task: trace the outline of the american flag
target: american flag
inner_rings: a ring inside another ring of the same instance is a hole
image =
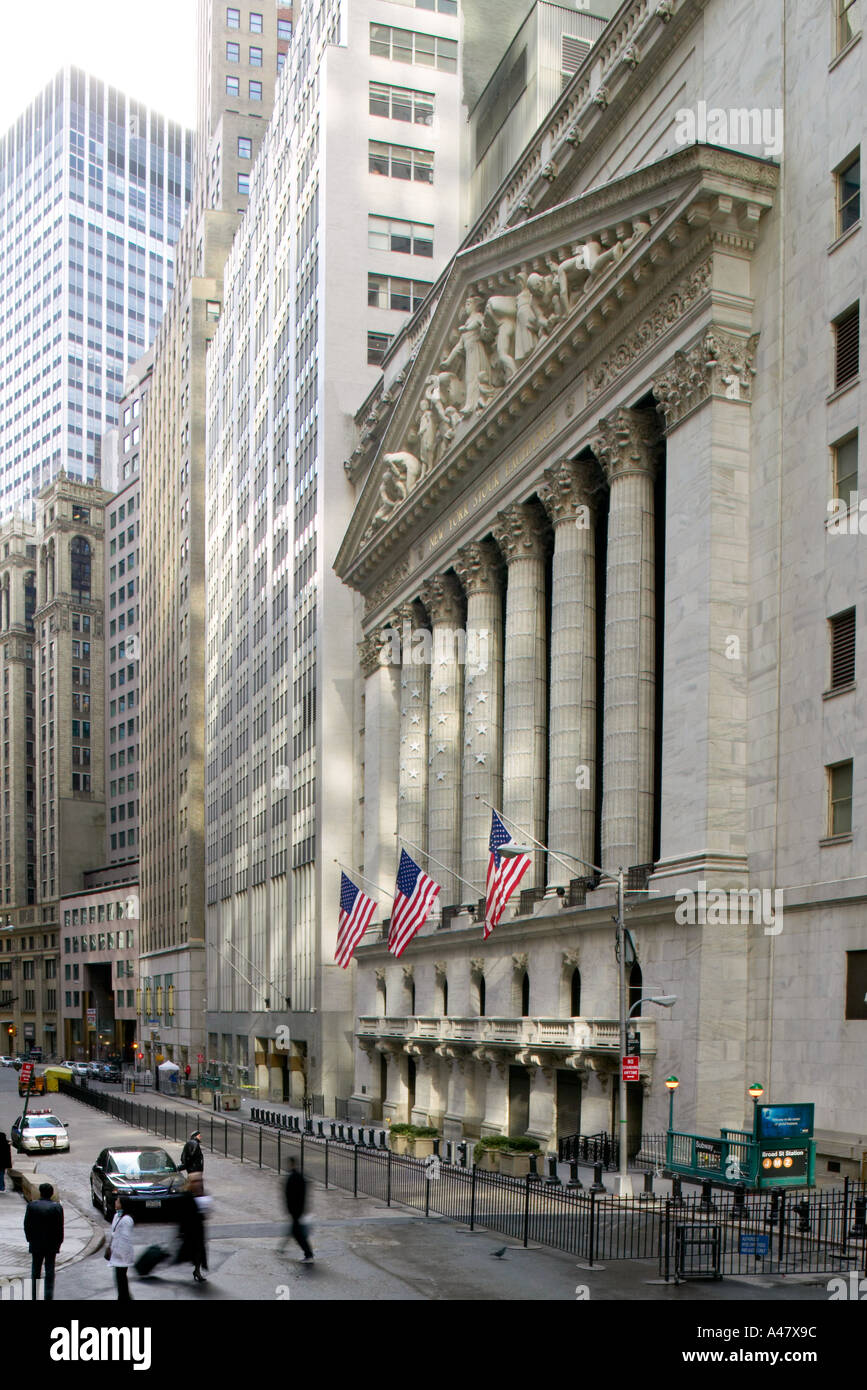
[[[492,810],[492,825],[489,846],[490,853],[486,885],[486,902],[484,938],[488,937],[499,922],[509,899],[517,887],[531,863],[531,856],[526,854],[513,857],[501,855],[500,850],[504,845],[515,843],[496,812]]]
[[[390,926],[388,948],[390,952],[399,957],[409,942],[426,921],[440,888],[412,859],[406,851],[402,849],[396,883],[396,890]]]
[[[346,874],[341,873],[340,907],[339,922],[335,959],[342,968],[347,968],[356,947],[364,933],[376,908],[376,903],[353,884]]]

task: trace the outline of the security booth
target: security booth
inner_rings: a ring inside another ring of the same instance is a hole
[[[758,1190],[815,1185],[815,1142],[813,1138],[814,1106],[805,1104],[755,1106],[753,1133],[722,1128],[718,1137],[704,1136],[668,1131],[666,1146],[666,1166],[672,1173],[696,1180],[709,1180],[724,1186],[744,1185]]]

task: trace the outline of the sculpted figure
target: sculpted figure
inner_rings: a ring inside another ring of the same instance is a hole
[[[440,374],[432,374],[426,380],[416,435],[418,441],[420,462],[423,476],[437,463],[454,436],[454,426],[460,419],[460,413],[444,402]],[[448,374],[443,374],[444,378],[448,379]]]
[[[544,278],[537,274],[526,275],[519,272],[518,279],[520,288],[516,300],[516,317],[514,355],[516,362],[522,361],[533,352],[540,338],[547,333],[548,321],[543,308],[545,289]]]
[[[547,263],[552,273],[556,290],[564,316],[574,307],[586,284],[589,269],[585,257],[585,247],[580,243],[573,246],[573,255],[559,263],[548,257]]]
[[[460,340],[440,366],[443,371],[462,375],[464,388],[464,404],[461,412],[464,417],[468,417],[487,406],[492,393],[489,358],[483,335],[485,331],[484,302],[480,296],[472,295],[465,302],[466,320],[458,328]]]
[[[595,278],[624,256],[624,243],[616,242],[605,250],[597,239],[590,239],[584,246],[583,250],[585,267],[588,272],[588,278]]]
[[[493,341],[493,365],[498,384],[502,385],[511,380],[517,370],[514,352],[516,325],[517,302],[515,296],[497,296],[489,297],[485,310],[486,334],[488,341]]]
[[[406,498],[421,476],[422,468],[420,460],[408,451],[383,455],[383,459],[386,469],[380,486],[379,505],[367,534],[370,534],[389,519]]]

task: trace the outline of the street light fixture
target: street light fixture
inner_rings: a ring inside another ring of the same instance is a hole
[[[673,1106],[674,1094],[680,1083],[678,1078],[674,1075],[671,1075],[665,1079],[665,1085],[669,1091],[669,1120],[668,1129],[670,1133],[673,1129]]]
[[[618,967],[619,971],[619,1022],[621,1066],[618,1089],[619,1105],[619,1167],[617,1181],[618,1196],[625,1197],[633,1195],[627,1164],[627,1093],[622,1074],[622,1060],[627,1054],[627,1026],[625,960],[625,872],[620,866],[615,874],[608,874],[602,867],[566,851],[555,851],[535,840],[531,845],[513,843],[499,846],[499,853],[509,858],[541,851],[568,869],[570,865],[564,861],[569,860],[591,870],[603,878],[608,877],[615,880],[617,885],[617,911],[615,917]],[[633,891],[650,893],[656,890],[640,889]]]
[[[753,1082],[748,1089],[748,1093],[752,1099],[754,1104],[753,1119],[753,1135],[754,1139],[758,1139],[758,1103],[761,1097],[764,1093],[764,1088],[761,1083]]]

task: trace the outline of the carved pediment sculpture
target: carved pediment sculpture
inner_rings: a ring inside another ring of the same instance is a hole
[[[401,449],[382,454],[377,506],[362,538],[365,542],[391,519],[416,486],[437,467],[461,431],[479,414],[484,413],[521,368],[591,292],[602,275],[621,260],[638,240],[651,230],[651,220],[634,216],[616,235],[608,231],[524,262],[499,274],[499,287],[470,286],[459,318],[447,336],[437,370],[427,375],[415,410],[404,430]]]

